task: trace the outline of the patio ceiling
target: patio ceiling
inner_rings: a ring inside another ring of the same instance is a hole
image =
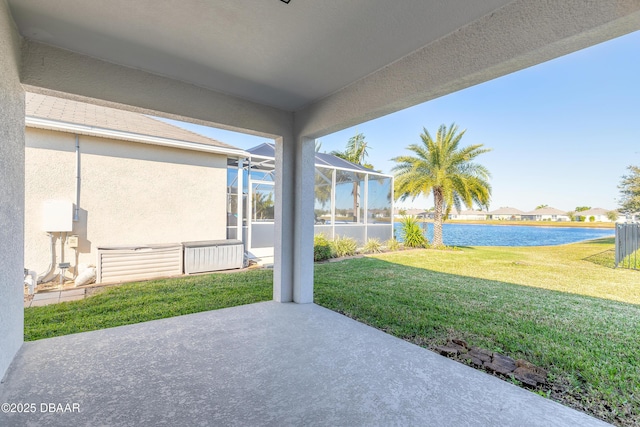
[[[144,0],[83,1],[77,0],[7,0],[14,20],[25,41],[22,47],[21,81],[25,89],[77,99],[275,138],[286,135],[315,138],[518,70],[624,34],[640,28],[640,4],[639,0],[542,2],[497,0],[407,0],[399,1],[371,0],[292,0],[289,4],[276,0],[234,0],[163,2]]]
[[[60,0],[49,2],[38,0],[9,0],[12,13],[22,35],[27,38],[118,64],[150,72],[289,111],[295,111],[348,85],[361,78],[507,4],[511,0],[450,0],[446,1],[424,0],[383,1],[361,0],[293,0],[288,4],[275,0],[248,0],[159,2],[155,0],[120,0],[98,1]]]

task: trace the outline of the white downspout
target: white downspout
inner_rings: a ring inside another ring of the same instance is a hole
[[[79,136],[77,133],[75,136],[75,144],[76,166],[76,171],[75,194],[75,204],[73,221],[77,222],[79,220],[80,188],[80,183],[81,179],[80,172],[80,153]]]
[[[55,259],[56,253],[55,255],[54,238],[53,233],[48,233],[50,238],[50,247],[51,259],[50,264],[47,271],[38,276],[37,281],[37,283],[41,283],[50,276],[53,272],[55,268]]]
[[[76,133],[75,138],[76,172],[75,193],[75,204],[73,221],[79,221],[80,186],[80,156],[79,135]],[[50,247],[51,259],[50,264],[46,272],[37,276],[37,283],[41,283],[44,281],[54,272],[56,263],[55,261],[56,255],[53,233],[48,233],[50,238]],[[61,258],[63,257],[64,251],[64,245],[66,238],[62,241],[62,233],[60,233],[61,247]]]

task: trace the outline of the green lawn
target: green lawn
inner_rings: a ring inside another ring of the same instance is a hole
[[[256,270],[233,274],[218,274],[159,280],[109,287],[83,300],[25,309],[25,340],[30,341],[39,339],[113,327],[186,314],[211,310],[269,300],[272,298],[272,272],[267,270]]]
[[[316,265],[315,280],[315,298],[317,303],[402,338],[429,348],[443,343],[449,338],[462,338],[470,344],[528,360],[550,370],[551,387],[536,390],[541,394],[619,425],[640,425],[640,271],[607,268],[611,238],[593,242],[551,247],[518,248],[466,247],[459,251],[412,250]],[[114,287],[85,300],[25,310],[25,339],[30,340],[271,299],[272,273],[269,269],[230,274],[218,274],[149,282]]]

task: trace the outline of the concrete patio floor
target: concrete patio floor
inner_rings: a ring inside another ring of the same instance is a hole
[[[483,373],[396,338],[319,306],[267,302],[25,343],[0,386],[0,403],[35,404],[35,413],[0,414],[0,426],[38,425],[57,426],[262,425],[326,425],[371,426],[375,425],[488,426],[601,426],[607,424]],[[51,413],[51,409],[70,409],[64,413]]]
[[[24,308],[49,305],[62,302],[79,300],[85,298],[86,291],[83,287],[78,289],[56,290],[55,291],[41,292],[36,293],[31,300],[24,302]]]

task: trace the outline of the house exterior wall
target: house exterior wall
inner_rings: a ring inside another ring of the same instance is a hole
[[[293,131],[293,113],[219,93],[177,80],[122,66],[34,41],[26,41],[23,48],[21,82],[28,91],[67,98],[130,111],[242,132],[276,139],[276,150],[277,176],[275,190],[279,202],[275,209],[274,300],[281,302],[293,301],[294,260],[298,255],[294,250],[294,206],[297,202],[293,184],[296,180],[295,157],[295,139]],[[313,257],[304,263],[306,269],[313,269]],[[305,244],[312,248],[314,243],[312,238]],[[304,284],[312,287],[312,282]]]
[[[23,250],[24,162],[24,92],[20,83],[20,38],[16,29],[5,0],[0,0],[0,184],[0,344],[0,382],[13,358],[23,343]]]
[[[561,222],[566,221],[570,221],[569,215],[555,214],[540,214],[542,215],[534,214],[526,214],[521,216],[523,220],[534,221],[559,221]]]
[[[591,217],[594,217],[594,222],[613,222],[607,217],[608,212],[604,209],[600,208],[595,208],[585,211],[581,211],[576,213],[576,217],[583,217],[586,222],[589,222]]]
[[[590,218],[594,216],[594,222],[612,222],[606,215],[598,214],[588,214],[586,215],[580,215],[585,217],[585,222],[590,222]]]
[[[64,261],[60,257],[60,242],[56,241],[57,262],[69,262],[74,266],[80,263],[96,264],[98,246],[175,243],[187,241],[224,239],[226,235],[226,156],[81,135],[79,139],[81,180],[79,221],[73,223],[73,234],[80,236],[77,258],[72,249],[64,247]],[[40,272],[45,272],[51,259],[49,238],[42,228],[43,201],[51,199],[75,202],[76,171],[75,134],[27,128],[26,135],[25,265]]]
[[[488,215],[490,216],[492,220],[521,220],[523,217],[519,214],[492,214]]]
[[[486,214],[460,214],[454,219],[463,220],[485,220],[487,216]]]

